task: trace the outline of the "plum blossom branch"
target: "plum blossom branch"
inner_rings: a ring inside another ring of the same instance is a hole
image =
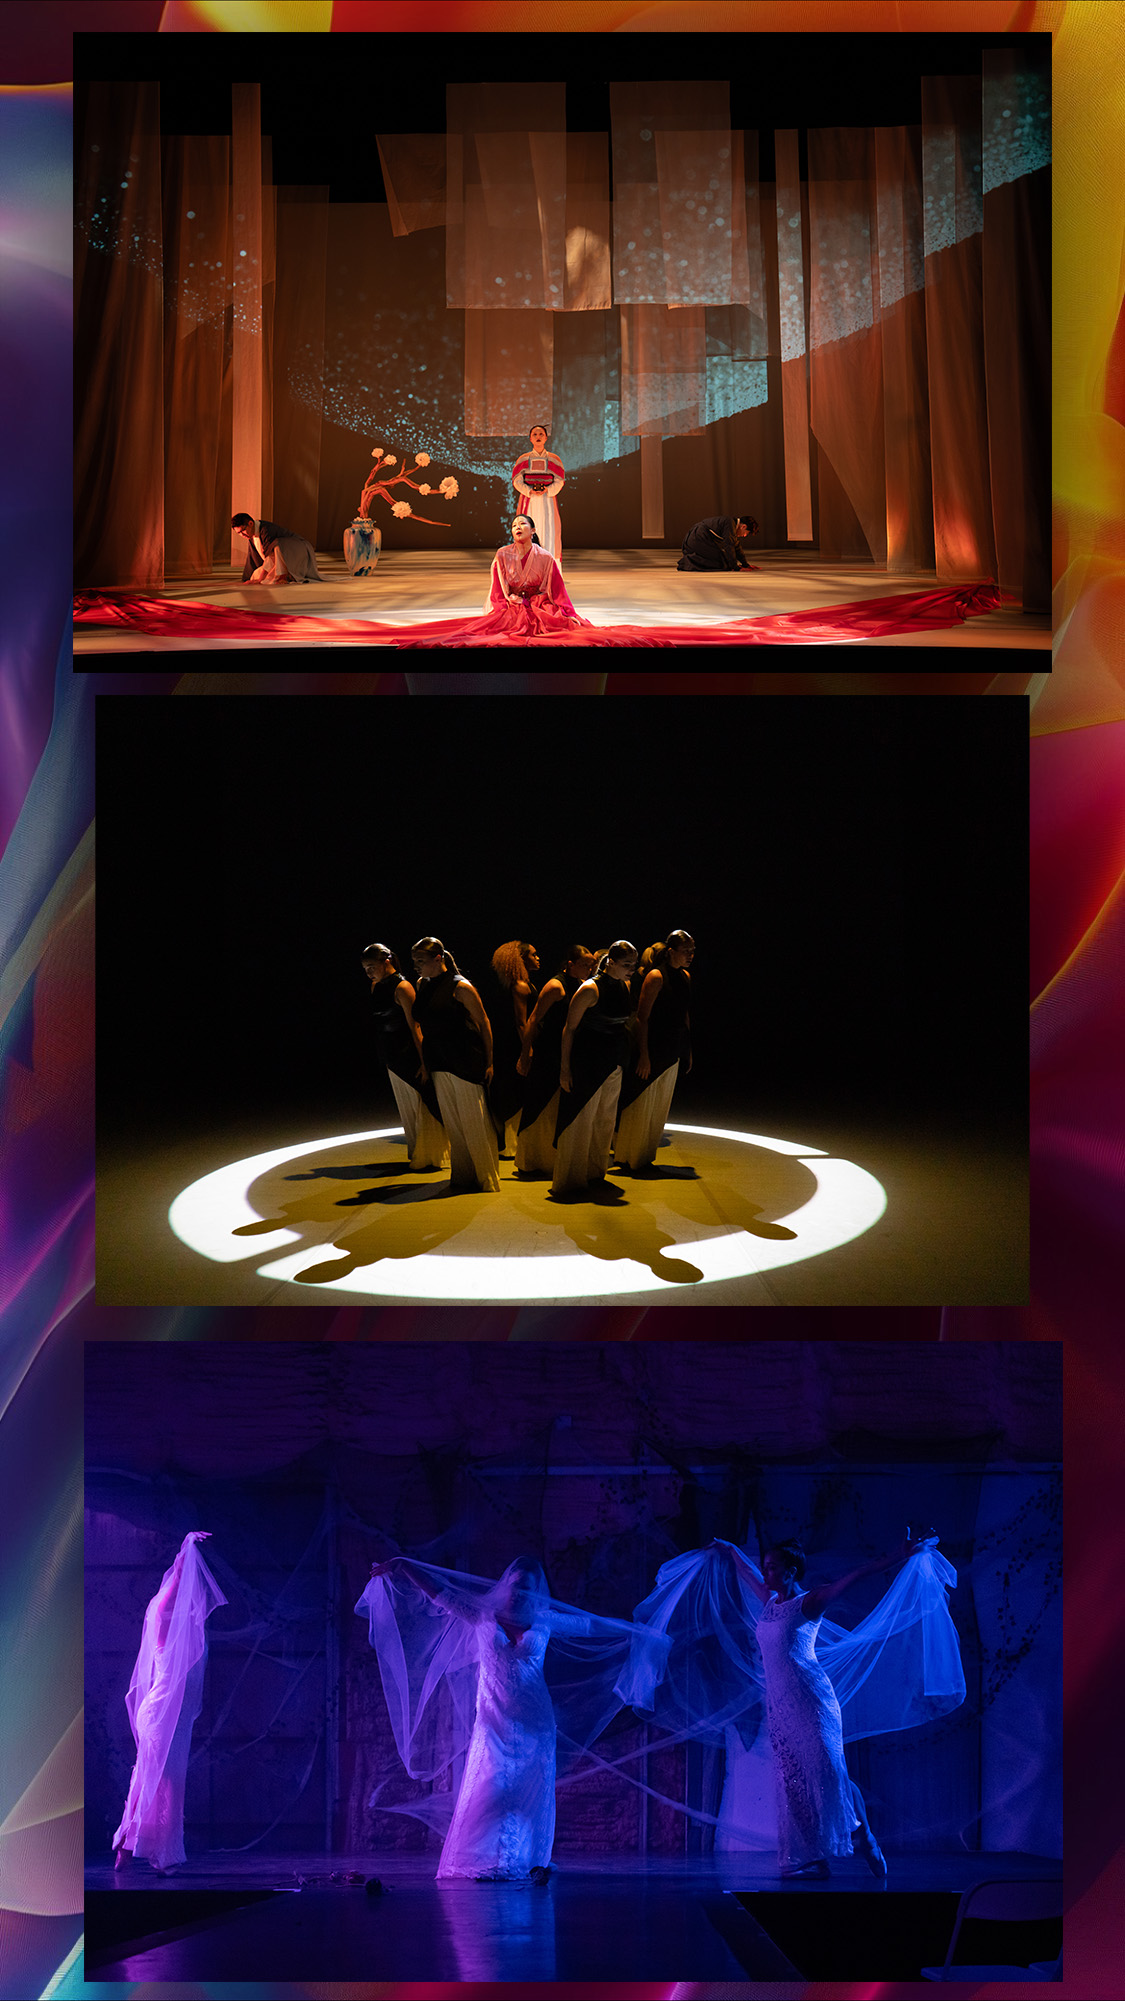
[[[376,462],[365,483],[360,499],[359,514],[365,520],[371,520],[371,506],[377,494],[389,503],[393,516],[401,519],[407,517],[432,525],[451,525],[415,514],[411,504],[404,498],[392,499],[391,489],[402,484],[425,496],[435,491],[428,483],[420,483],[404,470],[388,475],[389,468],[398,464],[397,455],[386,451],[380,444],[373,448],[372,455]],[[450,475],[440,481],[436,491],[450,501],[459,494],[458,482]],[[429,454],[415,453],[415,467],[424,468],[430,464]]]

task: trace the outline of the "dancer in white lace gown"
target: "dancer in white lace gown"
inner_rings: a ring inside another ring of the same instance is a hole
[[[636,1621],[670,1638],[668,1667],[649,1713],[674,1733],[726,1749],[729,1769],[716,1832],[724,1847],[762,1847],[759,1826],[744,1820],[739,1798],[738,1754],[760,1744],[762,1723],[768,1736],[777,1795],[778,1851],[781,1874],[825,1876],[831,1857],[861,1852],[874,1874],[884,1878],[887,1866],[870,1828],[861,1794],[846,1771],[843,1742],[900,1730],[946,1715],[965,1699],[965,1679],[946,1596],[957,1575],[938,1550],[933,1532],[809,1591],[800,1590],[806,1559],[797,1544],[770,1547],[760,1569],[741,1550],[724,1540],[669,1560],[658,1573],[656,1587],[635,1611]],[[892,1567],[898,1573],[874,1608],[850,1632],[824,1617],[825,1607],[860,1579]],[[620,1687],[639,1713],[646,1713],[623,1676]]]
[[[904,1543],[900,1550],[862,1566],[834,1582],[803,1593],[798,1588],[807,1568],[803,1550],[795,1542],[778,1545],[764,1555],[761,1576],[735,1545],[715,1544],[727,1549],[743,1583],[763,1604],[756,1630],[765,1684],[767,1725],[775,1761],[778,1806],[779,1864],[782,1876],[829,1875],[829,1857],[850,1856],[857,1847],[875,1874],[886,1876],[886,1862],[870,1828],[861,1794],[846,1770],[840,1705],[831,1679],[816,1657],[816,1636],[826,1605],[859,1579],[899,1565],[924,1548],[924,1542]]]
[[[613,1685],[636,1643],[632,1625],[581,1612],[549,1598],[542,1568],[533,1556],[515,1560],[496,1584],[397,1556],[371,1566],[371,1581],[355,1609],[368,1617],[399,1753],[412,1777],[433,1777],[448,1771],[457,1755],[466,1752],[463,1772],[436,1877],[495,1881],[546,1880],[555,1825],[556,1740],[572,1755],[596,1736],[622,1702]],[[649,1685],[653,1684],[668,1643],[648,1635]],[[547,1674],[548,1650],[566,1656],[559,1664],[563,1684],[552,1691]]]

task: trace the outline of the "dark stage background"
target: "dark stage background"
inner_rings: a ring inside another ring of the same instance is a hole
[[[101,1138],[131,1130],[150,1139],[269,1115],[358,1131],[394,1112],[377,1065],[361,948],[381,939],[405,960],[419,935],[438,935],[487,999],[492,951],[512,936],[535,943],[548,976],[572,937],[597,949],[624,935],[641,948],[679,925],[693,933],[693,1072],[679,1087],[672,1116],[815,1140],[798,1125],[811,1116],[974,1130],[1022,1145],[1026,1118],[1026,706],[906,700],[615,703],[363,705],[338,701],[157,703],[121,698],[98,703],[102,859],[98,1103]]]

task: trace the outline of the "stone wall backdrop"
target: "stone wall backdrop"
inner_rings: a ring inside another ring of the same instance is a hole
[[[629,1617],[665,1558],[723,1535],[754,1549],[797,1533],[808,1551],[810,1579],[836,1574],[901,1542],[906,1527],[936,1526],[961,1579],[952,1601],[970,1689],[965,1708],[924,1729],[848,1749],[885,1845],[898,1850],[1004,1847],[1057,1852],[1061,1397],[1059,1353],[1053,1344],[817,1343],[504,1348],[449,1343],[404,1347],[93,1344],[87,1349],[87,1821],[92,1852],[104,1852],[120,1812],[133,1756],[124,1702],[145,1606],[187,1528],[211,1529],[207,1555],[231,1602],[212,1616],[205,1705],[195,1731],[187,1799],[188,1852],[257,1849],[262,1853],[438,1852],[439,1838],[425,1820],[390,1808],[426,1808],[431,1789],[408,1779],[397,1758],[366,1625],[352,1613],[373,1556],[395,1548],[453,1568],[494,1576],[521,1550],[540,1553],[555,1596],[615,1617]],[[722,1756],[680,1746],[648,1755],[647,1792],[607,1770],[560,1789],[556,1852],[684,1853],[708,1848],[711,1830],[664,1803],[685,1800],[705,1816],[718,1811]],[[597,1747],[608,1761],[644,1747],[643,1727],[622,1715]],[[871,1578],[842,1602],[841,1622],[855,1624],[886,1586]]]

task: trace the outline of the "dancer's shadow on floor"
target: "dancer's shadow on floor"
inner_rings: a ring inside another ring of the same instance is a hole
[[[441,1210],[450,1198],[480,1192],[442,1181],[438,1186],[399,1182],[396,1186],[367,1189],[349,1197],[337,1198],[319,1191],[271,1205],[272,1213],[235,1229],[232,1235],[249,1238],[287,1228],[302,1232],[306,1226],[338,1223],[341,1207],[376,1208],[370,1223],[349,1229],[346,1241],[332,1241],[329,1246],[308,1245],[310,1255],[325,1247],[340,1252],[339,1261],[319,1262],[294,1275],[295,1283],[319,1283],[352,1275],[357,1269],[386,1260],[402,1260],[433,1251],[459,1234],[465,1223],[464,1209]]]
[[[475,1184],[459,1184],[445,1181],[437,1187],[401,1183],[390,1188],[373,1188],[339,1199],[335,1207],[362,1207],[374,1204],[403,1207],[419,1202],[439,1201],[447,1197],[482,1192]]]
[[[337,1260],[316,1263],[293,1275],[297,1284],[322,1284],[353,1275],[356,1271],[387,1261],[404,1261],[439,1249],[463,1230],[467,1214],[460,1206],[443,1212],[442,1205],[460,1196],[479,1194],[480,1190],[444,1183],[438,1188],[403,1187],[371,1190],[345,1200],[336,1206],[376,1207],[370,1223],[349,1229],[345,1241],[335,1241],[331,1247],[340,1254]]]
[[[628,1203],[623,1190],[609,1180],[594,1183],[576,1194],[552,1198],[552,1210],[560,1216],[567,1235],[581,1253],[606,1262],[633,1261],[646,1267],[658,1278],[675,1285],[701,1282],[705,1276],[698,1266],[675,1254],[679,1248],[671,1234],[660,1228],[641,1206]],[[604,1215],[590,1216],[590,1209],[601,1211]]]
[[[731,1189],[727,1183],[713,1183],[712,1187],[718,1212],[725,1222],[734,1224],[748,1235],[771,1241],[795,1241],[799,1233],[787,1225],[762,1219],[763,1204],[751,1202]]]
[[[610,1262],[628,1259],[646,1266],[659,1280],[678,1285],[702,1282],[705,1273],[683,1253],[676,1239],[646,1212],[640,1190],[630,1203],[614,1169],[612,1175],[571,1196],[551,1197],[551,1208],[560,1213],[573,1244],[586,1255]],[[749,1235],[771,1241],[793,1241],[798,1234],[788,1226],[762,1219],[763,1205],[750,1202],[723,1183],[721,1203],[716,1207],[716,1222],[739,1229]],[[638,1182],[658,1181],[667,1186],[667,1205],[675,1207],[675,1183],[702,1179],[693,1167],[683,1170],[671,1167],[635,1169],[627,1177]],[[697,1207],[681,1209],[686,1222],[698,1226],[700,1220]],[[595,1218],[589,1214],[591,1207],[604,1213]]]
[[[419,1174],[434,1174],[448,1171],[448,1162],[442,1167],[411,1169],[404,1163],[388,1162],[378,1162],[368,1164],[326,1165],[283,1177],[288,1182],[312,1181],[319,1179],[346,1181],[395,1178],[409,1172]]]

